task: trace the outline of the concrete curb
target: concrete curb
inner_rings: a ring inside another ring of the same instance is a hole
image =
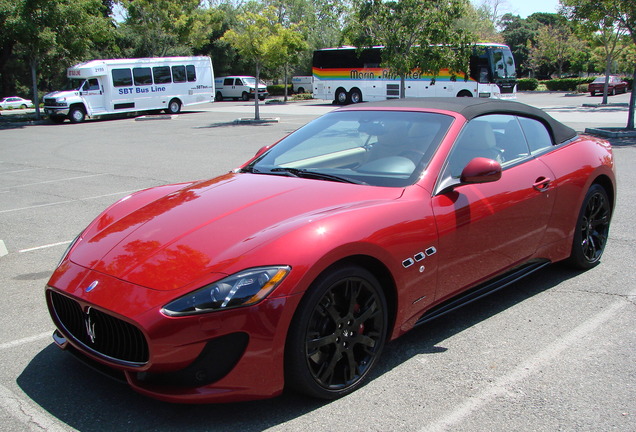
[[[636,137],[636,130],[627,130],[623,128],[611,128],[586,128],[585,133],[603,137],[606,138],[625,138]]]
[[[279,123],[280,119],[281,118],[262,118],[257,120],[253,118],[239,118],[235,120],[234,121],[235,124],[256,124],[275,123]]]

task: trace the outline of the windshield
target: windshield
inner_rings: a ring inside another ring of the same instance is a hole
[[[382,186],[402,187],[414,183],[428,164],[435,150],[445,135],[453,120],[450,116],[432,113],[391,111],[345,111],[330,113],[315,120],[287,137],[243,170],[260,174],[281,175]]]
[[[84,82],[86,80],[82,79],[72,78],[67,81],[67,82],[63,90],[68,90],[66,91],[75,90],[79,90]]]
[[[516,71],[515,66],[514,59],[509,49],[498,49],[492,51],[493,57],[493,69],[495,78],[516,78]]]

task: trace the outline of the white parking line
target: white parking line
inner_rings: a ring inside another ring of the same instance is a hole
[[[32,251],[54,247],[71,243],[72,240],[68,240],[70,241],[66,241],[49,244],[30,248],[26,249],[19,250],[19,253],[31,252]]]
[[[30,343],[48,338],[51,338],[52,330],[47,332],[38,334],[38,335],[31,336],[16,340],[0,344],[0,350],[3,350],[12,348]]]
[[[41,170],[45,168],[43,168],[37,167],[39,168],[32,168],[17,170],[12,171],[8,171],[0,172],[0,174],[10,174],[24,172],[37,170]]]
[[[32,183],[30,183],[19,185],[11,186],[7,188],[8,190],[23,187],[45,184],[60,182],[87,178],[108,175],[104,173],[100,174],[97,174],[81,176],[66,178],[51,180]]]
[[[458,425],[466,418],[490,403],[496,398],[510,392],[511,388],[527,379],[549,363],[556,360],[564,351],[584,338],[614,317],[619,310],[628,305],[633,304],[623,299],[613,303],[606,309],[587,320],[561,338],[556,340],[546,348],[518,366],[509,373],[501,377],[478,394],[467,399],[453,410],[441,418],[421,429],[421,432],[438,432],[458,429]],[[631,292],[628,296],[636,296],[636,290]]]
[[[53,206],[57,205],[90,200],[119,195],[126,195],[139,190],[140,189],[134,189],[136,190],[125,191],[102,195],[83,198],[67,200],[44,204],[32,206],[4,210],[0,210],[0,214],[8,213],[39,208]]]

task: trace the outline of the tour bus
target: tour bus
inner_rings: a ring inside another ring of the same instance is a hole
[[[400,77],[392,74],[385,68],[381,67],[381,57],[382,47],[367,48],[360,51],[354,47],[344,47],[323,49],[315,51],[313,57],[313,97],[319,99],[333,100],[338,104],[343,104],[399,98]],[[442,69],[436,76],[428,75],[417,68],[405,78],[405,97],[474,97],[512,99],[516,98],[516,73],[514,59],[508,46],[494,43],[480,43],[475,45],[469,63],[469,76],[451,74],[448,69]]]
[[[164,110],[168,113],[177,114],[183,106],[214,102],[214,78],[212,65],[210,57],[158,57],[151,58],[94,60],[78,64],[67,69],[67,77],[70,79],[66,90],[53,92],[44,96],[44,111],[53,122],[61,123],[67,118],[73,123],[80,123],[87,117],[94,117],[113,114],[155,110]]]

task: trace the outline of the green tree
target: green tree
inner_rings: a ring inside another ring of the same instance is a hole
[[[29,65],[33,91],[33,98],[36,109],[36,116],[40,118],[37,72],[39,64],[54,61],[64,65],[80,59],[94,47],[96,43],[104,42],[110,39],[112,28],[110,19],[105,17],[106,6],[99,0],[59,0],[55,1],[39,0],[22,0],[15,3],[10,16],[12,38],[6,42],[8,46],[12,46],[12,53],[24,58]]]
[[[573,33],[567,26],[549,25],[545,25],[540,27],[536,37],[536,43],[530,49],[530,62],[536,65],[546,64],[555,67],[558,77],[562,77],[564,69],[564,65],[571,60],[574,55],[582,50],[584,45]]]
[[[371,0],[354,0],[356,16],[347,31],[351,40],[359,47],[369,47],[375,45],[382,45],[382,64],[394,74],[400,77],[400,98],[405,97],[405,77],[414,70],[418,69],[436,76],[442,68],[448,68],[451,72],[468,74],[469,44],[475,40],[472,34],[453,25],[464,13],[467,3],[463,0],[409,0],[393,1]]]
[[[157,57],[173,55],[191,55],[195,47],[204,45],[207,41],[206,37],[214,26],[218,24],[219,17],[212,10],[200,8],[200,0],[137,0],[119,2],[125,10],[126,19],[119,29],[126,47],[123,54],[128,57]]]
[[[628,1],[624,0],[560,0],[563,6],[570,17],[592,25],[596,24],[599,28],[604,28],[611,32],[612,28],[616,32],[624,31],[631,38],[633,46],[636,46],[636,2],[632,0]],[[635,121],[636,93],[632,89],[630,100],[630,105],[627,125],[627,129],[633,130]],[[633,65],[633,76],[636,80],[636,64]]]
[[[269,65],[275,65],[280,59],[280,50],[293,49],[297,41],[291,34],[292,30],[284,28],[278,21],[275,8],[268,7],[256,12],[246,12],[238,17],[237,28],[226,31],[221,39],[227,42],[245,58],[251,61],[255,68],[256,86],[260,81],[260,74],[263,67]],[[260,120],[258,93],[255,93],[255,119]]]

